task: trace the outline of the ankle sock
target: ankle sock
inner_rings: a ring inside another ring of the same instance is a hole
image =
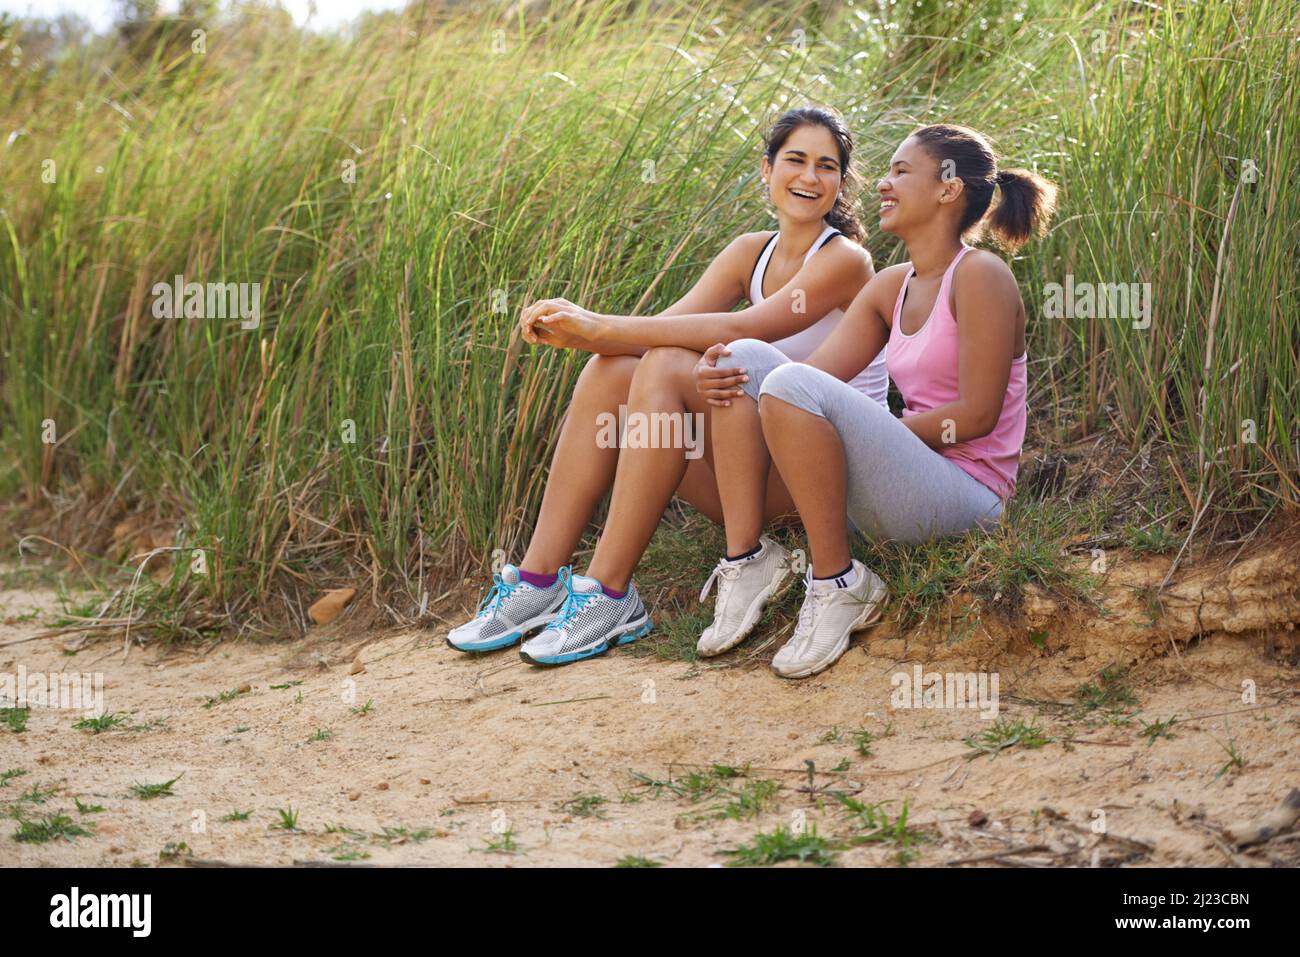
[[[737,556],[725,555],[726,560],[732,562],[740,561],[758,557],[763,551],[765,547],[763,542],[760,540],[759,544],[745,552]]]
[[[834,575],[822,577],[814,577],[813,581],[825,581],[834,580],[837,588],[846,588],[851,587],[856,583],[857,577],[857,573],[851,561],[850,564],[842,571]]]
[[[614,599],[621,599],[625,597],[627,593],[626,591],[616,591],[602,584],[601,587],[604,594],[608,597]]]
[[[558,577],[557,573],[547,574],[538,574],[529,572],[521,568],[519,570],[520,579],[528,584],[538,588],[545,588],[549,587],[555,583]]]

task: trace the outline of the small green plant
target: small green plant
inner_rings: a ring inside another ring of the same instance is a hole
[[[878,739],[877,735],[866,729],[859,729],[853,733],[853,742],[855,749],[859,755],[866,757],[873,757],[872,746]]]
[[[1129,684],[1127,668],[1118,664],[1105,667],[1101,670],[1096,681],[1083,685],[1075,692],[1074,717],[1084,717],[1098,712],[1111,715],[1120,714],[1138,705],[1138,699]]]
[[[1018,746],[1030,749],[1039,748],[1055,740],[1045,734],[1035,721],[1027,723],[1020,719],[999,718],[995,723],[978,734],[967,737],[963,742],[973,750],[964,756],[969,760],[985,754],[994,755],[1014,746]]]
[[[608,803],[600,794],[578,794],[561,805],[562,810],[576,817],[586,817],[605,818],[606,816],[602,806]]]
[[[742,770],[726,766],[718,765],[706,772],[692,771],[676,779],[656,779],[639,772],[630,772],[633,778],[646,788],[653,798],[659,798],[665,789],[678,797],[696,803],[705,798],[713,795],[725,788],[722,782],[743,774]]]
[[[915,859],[916,853],[912,848],[917,844],[929,842],[932,838],[924,832],[908,826],[909,802],[904,800],[898,818],[892,821],[884,807],[889,801],[867,804],[846,795],[836,795],[838,800],[847,812],[853,826],[862,832],[850,838],[850,844],[889,843],[897,847],[895,858],[903,866]]]
[[[186,842],[167,842],[159,852],[159,859],[164,861],[175,862],[194,856],[192,850]]]
[[[14,707],[0,708],[0,720],[11,732],[20,733],[25,731],[31,708],[25,707]]]
[[[333,732],[328,729],[319,729],[307,740],[312,741],[324,741],[329,739],[333,736]]]
[[[1154,626],[1160,619],[1164,611],[1164,597],[1158,585],[1154,583],[1133,588],[1134,595],[1137,602],[1141,607],[1145,614],[1149,625]]]
[[[493,839],[484,839],[487,846],[483,849],[483,853],[510,854],[522,853],[514,838],[513,827],[506,830]]]
[[[249,693],[250,689],[246,687],[221,692],[217,695],[207,699],[203,706],[205,709],[209,709],[217,704],[224,703],[234,700],[242,695]]]
[[[293,680],[284,683],[268,685],[271,690],[283,690],[300,685],[304,682],[301,680]]]
[[[1216,781],[1225,773],[1238,771],[1244,768],[1246,763],[1245,757],[1238,751],[1235,741],[1229,733],[1228,742],[1218,742],[1228,755],[1228,759],[1215,775],[1214,780]]]
[[[370,713],[374,706],[373,699],[368,699],[364,705],[357,707],[353,707],[351,710],[353,714],[364,715]]]
[[[101,715],[84,717],[73,724],[73,729],[82,730],[94,734],[98,734],[124,725],[130,715],[124,713],[106,713]]]
[[[14,814],[19,826],[13,837],[17,842],[30,843],[46,843],[59,839],[71,841],[76,837],[90,835],[92,831],[72,820],[69,816],[62,814],[48,815],[36,821]]]
[[[220,818],[221,822],[241,822],[248,821],[251,815],[252,811],[241,811],[235,809]]]
[[[125,729],[130,732],[142,733],[154,730],[165,725],[167,718],[162,716],[161,718],[150,719],[142,724],[132,724]]]
[[[274,829],[280,829],[289,832],[298,831],[299,811],[290,805],[286,808],[279,808],[275,810],[280,820],[270,826]]]
[[[851,766],[851,762],[846,758],[844,758],[831,770],[835,772],[843,772],[849,770]]]
[[[7,786],[9,781],[15,778],[29,774],[28,771],[21,769],[10,769],[0,773],[0,787]]]
[[[74,797],[74,803],[78,812],[84,815],[88,814],[104,812],[105,808],[101,805],[95,804],[85,804],[78,798]]]
[[[367,840],[371,836],[365,832],[348,827],[340,823],[341,824],[326,824],[324,829],[326,833],[332,834],[337,833],[343,834],[354,840]]]
[[[755,835],[749,843],[717,852],[731,858],[726,866],[751,867],[771,866],[789,859],[820,866],[830,866],[836,863],[839,847],[818,835],[815,824],[809,824],[805,833],[795,834],[784,826],[772,832],[761,832]]]
[[[147,784],[133,783],[130,789],[132,794],[143,801],[163,796],[173,796],[172,786],[183,776],[183,772],[171,780],[158,784]]]
[[[1136,554],[1164,554],[1178,546],[1178,537],[1170,528],[1158,524],[1146,528],[1131,526],[1125,529],[1125,545]]]
[[[1168,720],[1157,720],[1149,723],[1142,721],[1142,733],[1147,739],[1147,746],[1151,747],[1156,739],[1161,738],[1171,739],[1175,737],[1170,731],[1177,722],[1177,716],[1171,716]]]
[[[416,843],[421,843],[433,836],[435,832],[429,828],[412,829],[402,826],[384,826],[379,834],[375,835],[375,839],[387,844]]]
[[[842,738],[842,732],[838,725],[834,725],[831,729],[823,734],[818,740],[818,744],[836,744],[840,742]]]
[[[737,791],[732,791],[732,798],[719,812],[721,817],[736,820],[743,820],[755,817],[772,807],[781,788],[780,782],[767,779],[758,779],[747,783]]]
[[[637,855],[628,855],[619,859],[613,867],[620,868],[655,868],[663,866],[661,862],[655,861],[643,856]]]
[[[337,861],[344,862],[356,861],[369,859],[371,855],[369,852],[361,848],[340,845],[332,855],[332,859]]]
[[[21,795],[16,801],[35,804],[43,804],[50,797],[56,794],[60,788],[56,787],[51,787],[43,789],[37,785],[33,785],[26,793]]]

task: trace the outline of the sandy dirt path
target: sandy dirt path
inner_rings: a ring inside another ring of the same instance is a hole
[[[1136,668],[1131,675],[1141,714],[1126,723],[1073,720],[1059,710],[1019,699],[1067,701],[1082,681],[1061,654],[1022,657],[999,664],[1000,719],[1028,721],[1059,740],[1032,749],[1019,745],[971,759],[965,739],[990,727],[977,709],[891,708],[891,674],[913,670],[892,641],[864,632],[837,666],[809,681],[785,682],[761,665],[665,662],[626,651],[549,671],[524,665],[513,651],[469,659],[444,645],[445,627],[372,636],[359,651],[365,670],[350,676],[355,640],[322,638],[267,644],[225,642],[205,650],[134,648],[124,663],[120,641],[90,643],[71,656],[68,636],[0,645],[0,671],[103,673],[105,711],[130,714],[127,726],[95,734],[72,728],[80,713],[32,707],[22,733],[0,726],[0,771],[23,771],[0,786],[0,812],[33,818],[62,813],[94,830],[70,842],[18,843],[12,818],[2,824],[0,860],[9,865],[159,865],[169,843],[188,861],[287,865],[295,862],[473,866],[612,865],[630,855],[673,866],[708,866],[729,860],[719,852],[781,827],[816,827],[820,836],[843,842],[864,832],[835,799],[807,792],[806,760],[815,763],[817,786],[839,787],[865,803],[882,802],[892,821],[907,800],[910,825],[928,839],[910,847],[920,865],[942,865],[977,857],[987,864],[1267,865],[1296,863],[1299,841],[1234,854],[1214,828],[1270,811],[1300,779],[1300,709],[1294,670],[1257,636],[1217,636]],[[697,799],[640,785],[630,772],[673,781],[716,764],[751,768]],[[0,644],[32,634],[40,624],[13,620],[36,607],[52,608],[52,594],[0,592]],[[742,790],[760,779],[780,783],[775,795],[753,817],[719,817]],[[842,849],[840,864],[896,866],[902,844],[886,840]],[[178,777],[172,795],[142,800],[130,788]],[[1175,716],[1172,735],[1149,744],[1141,723]],[[297,810],[297,832],[275,828],[279,808]],[[1258,704],[1242,704],[1242,674],[1259,688]],[[854,745],[861,729],[876,736],[865,756]],[[1224,772],[1231,745],[1243,763]],[[73,798],[104,811],[81,814]],[[250,812],[246,820],[222,820],[233,811]],[[1039,847],[995,860],[993,853]]]

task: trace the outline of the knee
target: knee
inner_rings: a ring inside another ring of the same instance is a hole
[[[718,364],[746,368],[752,371],[761,368],[775,366],[789,362],[789,359],[774,346],[763,340],[752,338],[743,338],[727,343],[725,347],[731,355],[721,357]]]
[[[657,346],[649,349],[641,356],[636,368],[636,380],[642,382],[649,380],[676,379],[690,374],[699,358],[700,354],[686,348],[673,346]]]
[[[627,393],[638,364],[638,357],[626,355],[609,356],[594,354],[586,361],[575,390],[594,389],[603,393],[612,390]]]
[[[763,396],[769,396],[814,414],[822,414],[816,383],[816,370],[804,364],[791,362],[775,369],[765,377],[759,393],[760,403],[760,413],[778,413],[783,410],[781,405],[762,401]]]

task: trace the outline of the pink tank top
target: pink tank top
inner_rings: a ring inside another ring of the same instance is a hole
[[[974,247],[965,244],[944,273],[934,306],[928,318],[915,333],[908,335],[901,331],[901,309],[914,269],[910,267],[897,296],[887,350],[888,372],[904,399],[903,417],[927,411],[958,399],[958,328],[950,303],[952,277],[959,260]],[[993,430],[985,436],[939,448],[939,452],[1005,500],[1014,492],[1019,459],[1026,431],[1026,353],[1013,360],[999,418]]]

